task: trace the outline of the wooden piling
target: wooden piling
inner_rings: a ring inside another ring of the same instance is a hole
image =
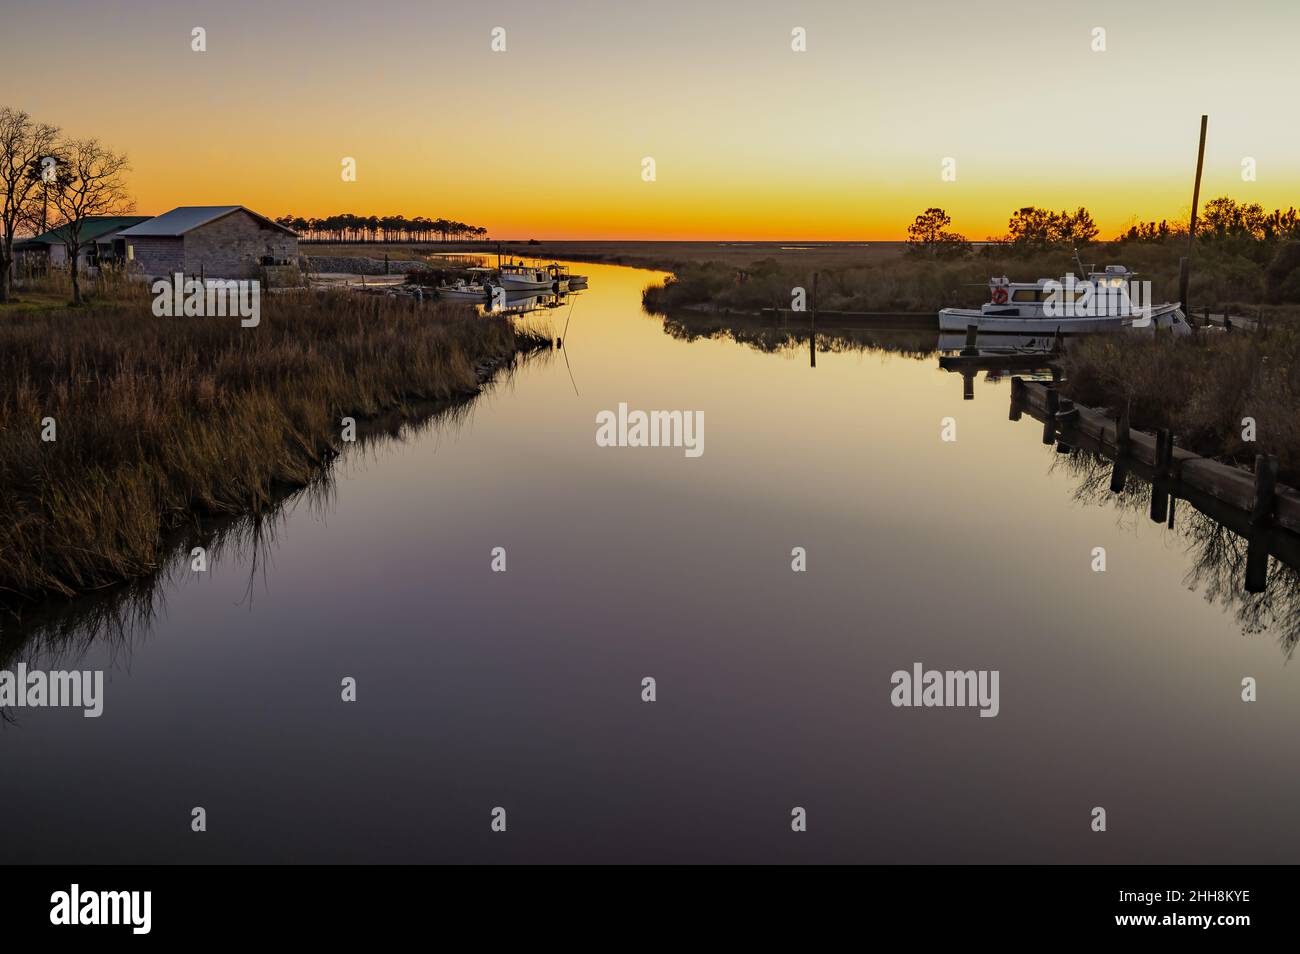
[[[1123,491],[1125,486],[1128,469],[1128,460],[1123,456],[1117,456],[1115,459],[1111,477],[1110,486],[1111,492],[1117,494]]]
[[[1155,462],[1149,515],[1152,522],[1163,523],[1167,521],[1170,495],[1168,488],[1169,464],[1172,458],[1172,437],[1168,429],[1159,429],[1156,433]]]
[[[1021,420],[1025,395],[1025,383],[1023,378],[1016,376],[1011,378],[1010,386],[1011,392],[1011,403],[1009,415],[1009,420],[1016,421]]]
[[[1247,553],[1245,573],[1245,589],[1247,593],[1256,594],[1265,592],[1267,588],[1267,575],[1269,555],[1268,540],[1268,530],[1261,528],[1253,531],[1247,538]]]
[[[1255,478],[1254,493],[1254,502],[1250,520],[1253,525],[1262,526],[1269,522],[1274,508],[1276,493],[1276,486],[1279,462],[1277,456],[1260,454],[1256,457],[1254,473]]]
[[[1167,429],[1162,428],[1157,431],[1157,443],[1156,468],[1158,476],[1162,478],[1168,478],[1171,473],[1174,443],[1172,433]]]
[[[966,328],[965,346],[960,353],[963,355],[973,356],[979,353],[976,343],[977,342],[978,326],[973,324],[968,324]]]
[[[1054,383],[1050,385],[1044,384],[1046,411],[1042,440],[1044,445],[1051,445],[1055,443],[1056,427],[1055,415],[1059,407],[1059,394]]]
[[[1131,411],[1131,399],[1125,403],[1124,409],[1116,423],[1116,432],[1115,445],[1117,457],[1127,456],[1130,452],[1131,446],[1131,427],[1130,423]]]

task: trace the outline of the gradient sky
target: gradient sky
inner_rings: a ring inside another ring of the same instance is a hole
[[[1300,80],[1300,3],[1295,0],[1097,2],[928,0],[900,3],[699,0],[656,2],[431,2],[427,0],[44,0],[9,6],[0,40],[1,102],[129,153],[138,211],[157,214],[179,204],[242,203],[267,214],[427,214],[484,225],[498,238],[899,239],[918,210],[940,204],[971,239],[1004,232],[1009,212],[1022,205],[1089,206],[1107,236],[1135,220],[1187,215],[1200,113],[1211,116],[1203,198],[1226,193],[1270,207],[1300,204],[1300,127],[1293,121]],[[357,158],[358,182],[340,180],[343,156]],[[808,52],[791,52],[791,29],[807,29]],[[207,53],[191,52],[191,29],[207,29]],[[490,51],[490,30],[507,29],[507,52]],[[957,182],[940,181],[942,158],[956,158]],[[1091,30],[1107,29],[1107,52],[1091,52]],[[657,182],[641,181],[642,157],[656,159]],[[1258,181],[1242,182],[1241,160],[1257,160]]]

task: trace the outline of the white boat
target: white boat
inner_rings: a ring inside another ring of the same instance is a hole
[[[482,301],[491,297],[492,289],[490,282],[491,269],[482,268],[472,268],[467,270],[471,275],[471,280],[457,279],[451,283],[445,283],[435,287],[439,297],[447,300]]]
[[[568,287],[573,288],[586,287],[588,284],[588,277],[584,275],[569,274],[568,279]]]
[[[521,263],[511,263],[501,265],[499,271],[499,283],[508,290],[525,290],[548,291],[552,289],[555,281],[548,269],[537,266],[527,266]]]
[[[1101,272],[1089,272],[1085,279],[1077,280],[1070,274],[1059,280],[1043,279],[1030,283],[1011,282],[1004,276],[989,279],[990,301],[977,309],[946,308],[939,311],[940,331],[963,332],[973,324],[981,334],[1078,334],[1114,331],[1167,329],[1178,335],[1189,334],[1191,330],[1185,315],[1177,303],[1150,304],[1148,292],[1149,283],[1138,284],[1132,280],[1135,275],[1123,266],[1111,265]]]

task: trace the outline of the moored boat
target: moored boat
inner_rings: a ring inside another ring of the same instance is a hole
[[[1122,266],[1112,265],[1099,272],[1091,272],[1081,281],[1068,274],[1063,280],[1040,279],[1035,282],[1012,282],[1004,276],[989,279],[990,300],[978,309],[946,308],[939,311],[940,331],[963,332],[973,324],[981,334],[1078,334],[1130,330],[1167,329],[1178,335],[1191,333],[1186,317],[1177,303],[1150,304],[1149,284],[1132,281],[1134,274]]]
[[[439,284],[435,289],[440,299],[466,301],[484,301],[491,298],[493,286],[491,280],[493,272],[487,268],[476,267],[467,269],[471,279],[458,278],[454,282]]]
[[[547,291],[553,288],[555,281],[548,269],[537,266],[530,266],[519,263],[508,263],[500,266],[499,273],[500,284],[508,290],[526,290]]]

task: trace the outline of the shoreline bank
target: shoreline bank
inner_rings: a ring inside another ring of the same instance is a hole
[[[70,597],[157,572],[168,533],[206,518],[266,512],[286,490],[300,489],[315,480],[355,435],[345,433],[343,419],[354,419],[353,432],[382,414],[469,400],[516,354],[550,346],[550,340],[501,318],[479,318],[463,306],[425,305],[337,293],[271,296],[257,330],[218,319],[155,319],[144,300],[101,302],[85,309],[7,315],[0,332],[0,508],[12,516],[0,529],[0,603],[12,614],[53,597]]]

